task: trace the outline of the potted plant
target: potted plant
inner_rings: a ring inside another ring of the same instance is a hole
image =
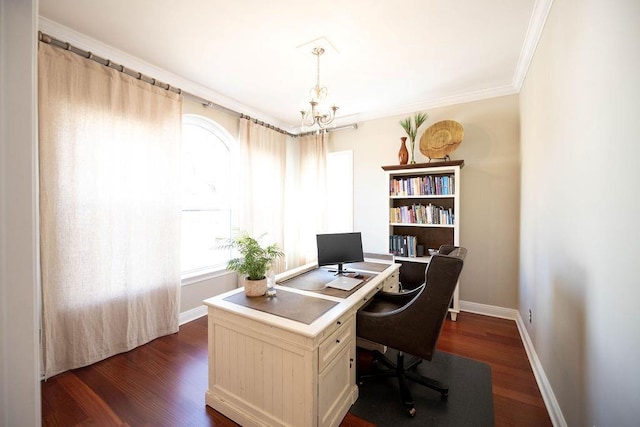
[[[411,117],[407,117],[407,118],[399,122],[401,126],[407,134],[409,138],[411,146],[411,159],[410,164],[415,164],[414,154],[415,148],[415,141],[419,127],[425,122],[428,117],[427,113],[415,113],[413,124],[412,125]]]
[[[246,295],[250,297],[265,295],[267,288],[267,280],[266,275],[275,260],[284,255],[275,243],[265,247],[261,246],[258,240],[265,235],[263,235],[256,239],[250,236],[246,231],[242,231],[226,241],[221,248],[236,250],[241,256],[230,260],[227,265],[227,269],[237,272],[241,277]]]

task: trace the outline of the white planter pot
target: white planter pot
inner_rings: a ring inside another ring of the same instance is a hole
[[[267,280],[266,278],[259,280],[249,280],[246,276],[243,280],[245,294],[249,297],[256,297],[265,295],[267,288]]]

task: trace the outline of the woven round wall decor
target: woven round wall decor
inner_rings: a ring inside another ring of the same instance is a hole
[[[421,137],[419,147],[422,154],[430,158],[441,158],[448,157],[449,154],[456,150],[463,140],[464,134],[463,128],[461,124],[452,120],[443,120],[432,125],[425,131]]]

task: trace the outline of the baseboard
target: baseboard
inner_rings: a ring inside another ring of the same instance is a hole
[[[187,311],[179,314],[179,326],[189,322],[197,319],[206,315],[207,315],[207,307],[203,305],[197,307]]]
[[[553,391],[536,352],[522,318],[518,312],[516,323],[522,339],[524,347],[533,370],[534,375],[554,427],[566,427],[567,425],[558,402]]]
[[[516,320],[518,318],[519,314],[517,310],[495,306],[465,301],[460,300],[460,310],[466,312],[484,315],[494,317],[512,320]]]
[[[515,321],[523,343],[524,348],[531,366],[539,389],[554,427],[566,427],[567,425],[557,400],[538,357],[523,320],[518,310],[488,305],[465,301],[460,301],[460,311],[507,319]]]

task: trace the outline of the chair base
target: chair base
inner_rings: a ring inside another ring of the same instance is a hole
[[[410,380],[434,390],[440,392],[442,399],[447,399],[449,390],[447,385],[439,381],[420,375],[414,371],[409,371],[422,362],[422,359],[417,358],[405,366],[404,352],[398,352],[396,363],[395,363],[378,351],[374,350],[372,353],[374,360],[385,365],[388,369],[368,374],[358,374],[358,383],[362,385],[362,380],[367,379],[397,377],[402,401],[404,406],[407,410],[409,416],[416,416],[415,403],[407,385],[407,380]]]

